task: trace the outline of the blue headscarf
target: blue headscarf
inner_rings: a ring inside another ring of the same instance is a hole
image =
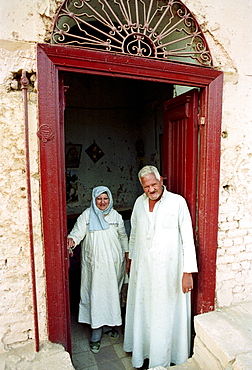
[[[90,209],[89,230],[91,232],[99,230],[104,230],[109,228],[109,223],[105,220],[104,215],[108,214],[111,210],[113,206],[113,200],[112,195],[110,191],[107,187],[103,186],[98,186],[93,189],[92,194],[92,199]],[[96,205],[96,198],[100,195],[106,192],[109,198],[109,203],[108,207],[104,210],[100,210]]]

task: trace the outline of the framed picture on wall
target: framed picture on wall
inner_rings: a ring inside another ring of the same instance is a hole
[[[67,203],[71,203],[78,202],[78,170],[67,169],[66,174],[66,197]]]
[[[97,144],[94,139],[93,143],[92,143],[85,151],[92,161],[95,163],[101,158],[104,156],[104,152],[102,150]]]
[[[73,144],[69,143],[71,144],[66,144],[65,150],[66,156],[65,160],[66,162],[66,167],[69,168],[78,168],[80,163],[81,153],[82,149],[82,145],[80,144]]]

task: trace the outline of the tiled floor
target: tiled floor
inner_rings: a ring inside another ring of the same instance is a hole
[[[117,340],[109,337],[105,334],[103,334],[101,342],[101,348],[98,354],[93,354],[89,348],[89,343],[91,331],[90,327],[88,325],[77,323],[77,314],[72,314],[71,322],[72,342],[72,362],[76,370],[132,370],[131,357],[126,354],[123,349],[123,334],[122,327],[117,328],[120,336]]]

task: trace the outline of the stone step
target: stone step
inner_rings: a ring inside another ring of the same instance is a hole
[[[187,362],[183,364],[170,367],[169,369],[180,370],[200,370],[199,364],[196,362],[194,358],[189,358]]]
[[[0,354],[0,370],[46,370],[74,370],[70,357],[69,353],[65,351],[62,345],[48,342],[41,343],[40,351],[36,353],[34,350],[34,342],[27,344],[10,350]]]
[[[252,369],[252,302],[244,302],[239,304],[197,316],[194,318],[196,336],[194,346],[194,353],[193,357],[199,365],[201,369],[207,370],[230,369]]]
[[[252,302],[243,302],[243,303],[220,309],[205,314],[199,315],[194,318],[196,336],[194,343],[193,357],[183,364],[169,367],[169,369],[180,370],[185,370],[189,369],[196,370],[252,370]],[[148,370],[164,370],[168,369],[160,366]]]

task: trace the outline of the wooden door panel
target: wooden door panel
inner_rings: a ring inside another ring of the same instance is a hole
[[[162,162],[163,164],[163,174],[166,179],[166,185],[168,190],[182,195],[187,201],[191,213],[194,229],[196,231],[196,210],[197,188],[198,137],[198,90],[192,90],[188,92],[164,103],[163,154]]]
[[[163,141],[163,156],[162,160],[163,166],[163,174],[166,179],[166,185],[168,190],[181,195],[186,199],[191,214],[196,244],[197,242],[197,216],[196,212],[197,208],[196,204],[197,200],[197,180],[198,158],[198,91],[195,89],[170,100],[164,103]],[[197,278],[192,297],[192,302],[193,314],[196,314],[197,290]]]

